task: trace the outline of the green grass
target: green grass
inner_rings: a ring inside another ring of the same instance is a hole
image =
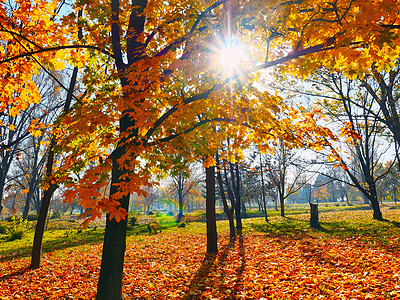
[[[248,225],[250,229],[263,233],[271,237],[283,237],[296,239],[300,239],[306,235],[318,238],[328,239],[332,237],[347,239],[357,239],[361,241],[371,243],[395,251],[400,251],[400,242],[398,238],[400,235],[400,222],[397,221],[400,215],[400,210],[390,210],[385,206],[382,213],[390,219],[386,221],[377,221],[372,219],[372,212],[366,212],[364,209],[356,210],[320,212],[320,219],[321,229],[317,230],[311,229],[309,223],[309,214],[301,214],[288,217],[273,216],[269,219],[269,223],[266,223],[261,220],[257,221],[249,221]]]
[[[244,219],[245,230],[254,230],[270,236],[279,236],[298,239],[305,235],[312,235],[319,238],[328,238],[332,236],[347,238],[357,238],[361,240],[379,244],[383,247],[398,249],[400,244],[400,240],[393,240],[393,236],[400,236],[400,209],[391,205],[382,205],[384,218],[388,217],[389,222],[379,222],[372,219],[372,213],[367,205],[347,206],[329,206],[319,205],[321,230],[316,231],[309,228],[309,212],[307,212],[308,204],[303,205],[290,205],[286,211],[286,217],[282,218],[279,211],[269,210],[269,223],[264,222],[262,213],[257,211],[248,211],[246,216],[259,218]],[[94,244],[102,242],[104,234],[104,220],[91,228],[84,230],[78,229],[79,221],[69,218],[63,218],[59,220],[51,220],[47,230],[44,235],[43,246],[43,252],[51,252],[86,244]],[[0,234],[0,261],[11,260],[16,257],[25,257],[30,256],[33,239],[35,221],[28,223],[21,239],[10,241],[11,232],[10,228],[17,228],[15,224],[8,222],[0,222],[2,228],[10,229]],[[161,214],[150,216],[140,216],[138,226],[128,227],[127,236],[150,235],[146,224],[157,221],[163,231],[176,227],[175,217]],[[205,220],[204,213],[196,212],[192,214],[187,214],[186,222],[191,219],[196,220]],[[227,221],[221,221],[218,226],[227,231]],[[224,213],[219,213],[221,220]],[[180,227],[173,230],[181,230]],[[188,223],[190,227],[195,226]]]

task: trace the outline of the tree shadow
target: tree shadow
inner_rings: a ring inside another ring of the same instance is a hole
[[[185,294],[181,299],[201,299],[203,298],[202,294],[209,288],[213,286],[217,287],[219,291],[224,291],[228,289],[225,283],[226,271],[225,273],[226,261],[230,251],[235,247],[235,239],[230,239],[229,243],[223,246],[217,254],[206,254],[200,267],[197,271],[189,285]],[[241,255],[240,264],[238,268],[237,277],[235,287],[240,285],[242,280],[244,269],[244,254],[243,237],[239,235],[239,254]],[[217,279],[213,276],[218,270],[220,273]]]
[[[20,276],[22,275],[30,269],[28,268],[22,268],[12,273],[3,275],[0,278],[0,282],[5,281],[11,278],[16,276]]]
[[[236,273],[237,277],[235,282],[231,296],[233,296],[230,298],[235,298],[242,289],[243,285],[243,274],[245,270],[246,263],[245,256],[245,251],[243,235],[241,233],[239,236],[239,265]]]
[[[192,280],[185,294],[181,299],[201,299],[201,296],[208,286],[209,278],[210,273],[215,270],[215,262],[217,257],[217,253],[206,253],[202,263],[200,267],[197,271]]]

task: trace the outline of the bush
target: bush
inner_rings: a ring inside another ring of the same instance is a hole
[[[30,221],[37,221],[38,219],[38,215],[36,214],[30,214],[29,216],[28,214],[27,220]]]
[[[167,214],[167,216],[173,216],[174,215],[172,211],[169,211]]]
[[[10,216],[6,218],[5,221],[10,222],[18,221],[20,219],[18,218],[20,217]]]
[[[11,241],[22,239],[23,235],[24,235],[24,231],[20,229],[17,229],[12,231],[8,240]]]
[[[137,218],[134,216],[132,216],[129,221],[129,225],[133,227],[137,225],[136,222],[137,222]]]
[[[4,234],[8,231],[8,227],[5,225],[0,224],[0,234]]]
[[[178,229],[179,228],[183,228],[186,227],[186,223],[185,222],[181,222],[177,224]]]
[[[62,214],[61,211],[57,210],[58,211],[54,211],[51,217],[51,219],[57,219],[61,218]]]

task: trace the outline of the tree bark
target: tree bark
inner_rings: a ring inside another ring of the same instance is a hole
[[[310,203],[310,227],[316,229],[320,229],[321,227],[319,222],[318,209],[318,204],[316,204]]]
[[[34,269],[39,268],[41,264],[41,260],[42,244],[46,221],[50,204],[50,202],[54,192],[59,186],[55,183],[50,182],[49,188],[44,192],[41,207],[39,213],[37,222],[35,230],[32,252],[30,268]],[[47,177],[51,176],[53,172],[54,156],[53,144],[55,143],[54,138],[51,143],[49,154],[47,159],[46,170],[46,175]]]
[[[99,280],[98,282],[96,299],[109,299],[116,300],[122,298],[122,284],[124,257],[126,245],[126,236],[127,218],[118,222],[114,219],[110,220],[108,215],[107,218],[103,248],[102,260]],[[132,9],[129,22],[128,35],[126,40],[128,64],[125,64],[123,58],[119,15],[120,9],[120,4],[118,0],[111,0],[111,7],[112,17],[111,32],[112,44],[116,66],[119,72],[122,90],[129,86],[130,82],[124,75],[127,68],[141,59],[144,46],[138,39],[141,34],[144,30],[145,16],[143,12],[147,4],[147,0],[136,0],[132,1]],[[122,181],[121,175],[128,175],[126,170],[116,161],[127,151],[124,145],[128,140],[124,135],[131,137],[137,137],[137,129],[132,129],[135,124],[135,120],[131,118],[129,109],[122,113],[122,116],[119,121],[120,134],[121,138],[117,147],[112,155],[113,166],[112,167],[112,182],[110,193],[111,199],[118,191],[118,186],[114,185]],[[120,203],[121,207],[128,211],[129,205],[129,194],[117,199]],[[136,97],[130,93],[128,88],[124,94],[124,101],[129,102]],[[143,101],[143,99],[138,99],[135,101]]]
[[[207,238],[207,253],[218,253],[217,238],[217,230],[216,225],[215,206],[215,167],[207,167],[206,170],[206,216]]]
[[[373,197],[368,200],[370,200],[371,206],[373,210],[373,219],[377,220],[382,221],[384,220],[382,214],[381,210],[380,209],[379,200],[378,202],[377,197]]]
[[[180,223],[183,217],[183,200],[182,193],[179,193],[178,198],[178,202],[179,210],[176,222],[179,223]]]
[[[111,300],[122,299],[122,281],[123,273],[124,257],[126,246],[126,238],[127,218],[118,222],[114,219],[110,220],[109,215],[107,215],[106,226],[103,247],[101,266],[97,290],[96,300]],[[125,170],[119,168],[119,164],[113,159],[112,174],[112,183],[110,191],[110,198],[119,190],[117,184],[121,182],[120,177],[126,174]],[[122,208],[128,211],[129,203],[129,194],[119,199]]]
[[[262,158],[261,153],[259,153],[260,167],[261,181],[262,187],[262,199],[263,207],[264,211],[265,221],[268,222],[268,216],[266,206],[266,200],[264,184],[263,167],[262,162]]]
[[[280,213],[282,217],[285,217],[285,212],[284,203],[284,199],[281,195],[279,196],[280,200]]]
[[[241,209],[240,188],[240,179],[238,167],[237,163],[236,162],[235,168],[235,172],[234,174],[233,166],[234,165],[230,164],[231,173],[233,189],[234,191],[236,201],[235,202],[235,208],[236,224],[236,228],[238,232],[242,232],[242,222]]]
[[[226,197],[225,192],[223,186],[223,182],[221,173],[220,169],[217,173],[217,179],[224,208],[225,213],[228,219],[230,232],[230,236],[231,240],[236,238],[235,227],[233,216],[233,210],[228,206]],[[218,155],[217,157],[217,164],[219,164]]]

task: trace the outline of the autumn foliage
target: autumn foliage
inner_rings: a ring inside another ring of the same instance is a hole
[[[218,241],[220,252],[216,255],[205,255],[205,226],[200,223],[190,223],[186,228],[174,228],[155,235],[147,234],[128,238],[123,281],[123,292],[126,298],[141,299],[261,299],[317,299],[400,299],[400,251],[399,247],[400,233],[395,221],[389,222],[381,229],[376,229],[380,223],[373,224],[363,211],[321,213],[322,226],[326,229],[321,232],[310,230],[307,225],[307,215],[297,215],[293,220],[275,217],[268,225],[260,219],[245,219],[243,235],[233,242],[229,240],[229,233],[226,221],[218,223],[221,236]],[[29,258],[2,256],[0,264],[0,299],[92,299],[95,295],[100,262],[101,244],[92,244],[58,250],[44,254],[43,268],[33,270],[25,269]],[[390,220],[399,220],[399,210],[384,210]]]

